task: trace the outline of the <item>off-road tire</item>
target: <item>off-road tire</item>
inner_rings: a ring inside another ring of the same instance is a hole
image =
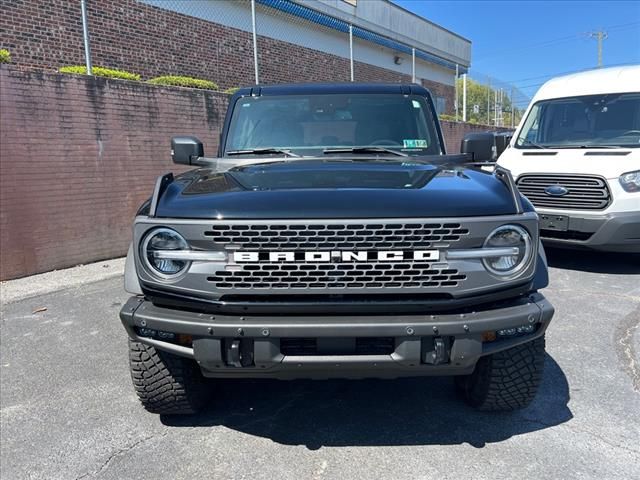
[[[534,340],[497,353],[481,357],[471,375],[455,377],[456,385],[458,391],[469,405],[484,411],[510,411],[520,409],[529,405],[535,397],[542,378],[545,356],[545,340],[543,336]]]
[[[207,400],[207,388],[206,379],[202,376],[196,363],[192,360],[164,352],[147,345],[129,339],[129,359],[131,375],[135,390],[142,404],[147,411],[158,414],[192,414],[200,410]]]

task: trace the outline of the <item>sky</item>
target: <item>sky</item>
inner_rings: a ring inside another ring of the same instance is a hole
[[[603,41],[603,66],[633,63],[640,64],[640,1],[579,1],[466,1],[392,0],[397,4],[472,41],[472,62],[469,77],[488,75],[514,85],[527,96],[531,97],[544,81],[556,75],[591,68],[597,66],[597,41],[589,37],[589,32],[601,30],[608,32],[608,38]]]

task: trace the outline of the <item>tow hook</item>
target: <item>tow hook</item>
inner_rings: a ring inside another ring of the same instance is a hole
[[[424,361],[426,363],[436,365],[447,363],[448,358],[446,344],[442,337],[437,337],[433,339],[433,350],[426,351]]]
[[[226,364],[229,366],[238,368],[252,366],[254,362],[253,357],[253,341],[249,339],[233,339],[226,342]]]

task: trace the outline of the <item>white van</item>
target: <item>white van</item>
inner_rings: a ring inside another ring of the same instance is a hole
[[[540,216],[541,237],[545,243],[556,246],[585,247],[601,250],[632,252],[640,252],[640,65],[593,70],[556,78],[545,83],[535,95],[509,145],[499,157],[498,164],[511,171],[521,192],[532,202]]]

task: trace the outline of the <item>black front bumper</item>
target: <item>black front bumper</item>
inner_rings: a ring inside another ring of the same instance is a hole
[[[554,313],[552,305],[538,292],[529,296],[505,302],[480,310],[460,313],[409,315],[334,315],[330,316],[216,315],[159,307],[141,297],[132,297],[121,310],[120,317],[130,337],[135,340],[168,352],[196,360],[206,377],[339,378],[389,377],[469,374],[481,356],[512,347],[543,335]],[[334,339],[365,339],[384,338],[390,340],[392,351],[381,354],[342,354],[334,352],[291,354],[285,351],[281,342],[304,339],[326,343]],[[493,341],[483,341],[483,333],[532,324],[535,331],[519,336],[499,338]],[[188,342],[167,341],[147,336],[150,331],[188,338]],[[241,351],[250,362],[229,361]]]

